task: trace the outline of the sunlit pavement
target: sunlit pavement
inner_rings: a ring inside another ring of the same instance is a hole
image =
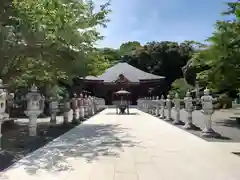
[[[52,142],[19,161],[19,162],[1,174],[0,179],[15,180],[19,179],[28,180],[44,179],[47,180],[130,180],[212,180],[240,180],[240,157],[234,155],[223,149],[217,143],[208,142],[178,128],[159,119],[134,109],[130,109],[131,115],[115,115],[115,109],[106,109],[82,124],[56,139]]]

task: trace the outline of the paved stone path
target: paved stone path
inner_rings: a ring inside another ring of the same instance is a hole
[[[56,139],[52,142],[19,161],[19,162],[1,174],[0,180],[14,180],[19,179],[30,180],[38,180],[42,179],[49,180],[185,180],[189,179],[194,180],[238,180],[240,177],[240,157],[232,154],[220,148],[214,143],[206,141],[154,117],[139,111],[135,109],[131,109],[132,115],[115,115],[115,109],[107,109],[82,124]]]

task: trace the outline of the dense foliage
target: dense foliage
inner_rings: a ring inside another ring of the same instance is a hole
[[[156,88],[152,91],[159,91],[160,94],[160,90],[167,92],[170,88],[172,83],[177,79],[183,77],[182,69],[191,58],[193,53],[195,52],[193,44],[196,43],[191,41],[186,41],[182,43],[172,42],[171,41],[153,42],[146,43],[145,45],[141,45],[139,42],[133,41],[135,42],[127,42],[122,44],[119,49],[113,49],[107,48],[103,49],[104,54],[105,58],[109,60],[112,64],[120,62],[126,62],[146,72],[166,77],[165,84],[162,84],[161,88]]]
[[[4,0],[0,8],[0,58],[0,76],[8,83],[15,86],[28,86],[29,84],[36,83],[41,86],[52,85],[56,84],[60,80],[68,80],[74,74],[83,73],[88,74],[93,72],[94,74],[98,73],[95,66],[90,64],[96,62],[96,58],[100,58],[101,62],[103,57],[94,56],[95,52],[93,49],[96,42],[102,38],[100,34],[97,30],[98,26],[105,26],[108,21],[106,17],[109,11],[108,7],[108,3],[101,6],[100,11],[96,12],[92,1],[64,0]],[[79,68],[78,72],[76,68],[77,64]],[[87,70],[81,67],[88,67]],[[103,62],[104,65],[108,62]]]
[[[209,45],[205,45],[191,41],[185,41],[181,43],[167,41],[159,42],[149,42],[143,45],[136,41],[131,41],[123,43],[118,49],[107,48],[96,48],[96,42],[103,38],[98,30],[100,26],[106,27],[108,20],[106,15],[110,12],[109,3],[102,5],[97,12],[92,1],[67,0],[3,0],[0,9],[0,76],[6,82],[13,86],[27,87],[34,82],[48,89],[54,87],[59,81],[70,84],[72,78],[76,76],[97,75],[102,73],[106,68],[119,62],[126,62],[140,69],[153,74],[165,76],[165,93],[172,87],[181,94],[188,89],[194,87],[196,83],[195,78],[201,86],[207,86],[217,93],[224,94],[228,96],[235,96],[240,88],[240,4],[238,1],[234,3],[227,3],[228,9],[222,14],[225,16],[231,15],[232,19],[227,21],[217,21],[215,25],[215,29],[211,37],[207,40]]]
[[[228,8],[227,12],[224,12],[223,15],[230,15],[232,16],[231,20],[225,21],[218,21],[215,25],[215,30],[212,35],[207,41],[211,44],[203,50],[195,54],[192,59],[192,62],[198,71],[197,78],[200,84],[209,87],[214,91],[218,93],[226,93],[230,96],[235,96],[237,91],[240,87],[240,83],[239,79],[240,73],[240,18],[239,20],[240,1],[235,3],[228,3]]]

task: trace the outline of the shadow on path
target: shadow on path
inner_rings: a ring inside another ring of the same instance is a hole
[[[53,127],[49,127],[49,123],[39,123],[37,128],[38,132],[36,133],[39,135],[33,138],[28,137],[28,125],[25,123],[17,123],[10,129],[6,129],[2,130],[4,131],[3,135],[1,139],[2,143],[2,148],[5,152],[0,154],[0,171],[1,171],[10,166],[14,163],[28,154],[43,146],[61,135],[65,133],[74,127],[75,126],[71,124],[67,125],[58,124]]]
[[[216,121],[213,123],[217,126],[222,126],[235,128],[240,129],[240,125],[239,122],[238,124],[236,120],[226,119],[223,119]]]
[[[131,147],[137,146],[140,142],[134,142],[132,137],[125,131],[127,130],[122,128],[118,125],[114,125],[106,124],[108,125],[88,124],[81,124],[81,125],[73,129],[66,134],[55,140],[50,143],[29,156],[19,161],[16,166],[11,168],[16,168],[22,165],[26,171],[30,174],[34,174],[41,169],[53,172],[60,171],[65,171],[73,169],[68,162],[69,158],[73,158],[80,157],[89,162],[96,160],[101,156],[105,156],[118,157],[124,146]]]

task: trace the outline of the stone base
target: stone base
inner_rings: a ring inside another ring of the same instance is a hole
[[[73,119],[71,123],[75,125],[77,125],[81,123],[82,122],[78,119]]]
[[[166,117],[167,116],[160,115],[160,119],[165,119]]]
[[[173,118],[168,118],[168,117],[164,120],[169,121],[173,121]]]
[[[53,127],[57,125],[57,121],[51,119],[50,122],[50,127]]]
[[[80,117],[79,120],[81,122],[85,120],[85,118],[84,117]]]
[[[181,120],[177,121],[176,120],[172,122],[174,125],[184,125],[184,122],[180,121]]]
[[[214,129],[205,129],[201,132],[201,136],[203,137],[212,138],[217,138],[221,137],[221,135],[213,130]]]
[[[191,130],[195,129],[196,126],[191,123],[184,123],[186,124],[182,127],[187,130]]]

